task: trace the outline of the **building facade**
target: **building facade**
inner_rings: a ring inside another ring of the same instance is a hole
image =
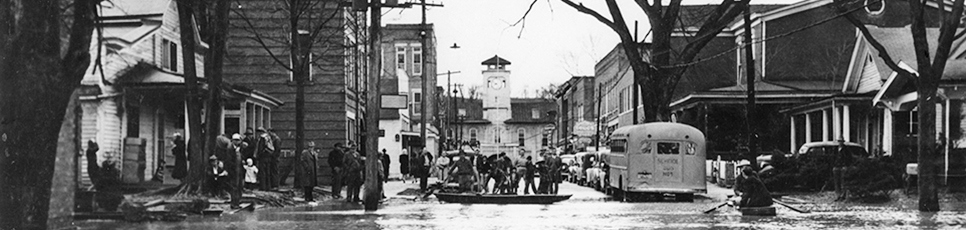
[[[487,68],[482,71],[482,78],[483,88],[480,98],[467,98],[461,97],[456,99],[457,119],[449,123],[447,132],[454,135],[447,135],[480,148],[481,153],[485,155],[497,154],[503,152],[514,158],[518,157],[521,152],[527,156],[531,156],[537,159],[540,150],[549,146],[551,135],[548,131],[553,129],[554,118],[550,115],[556,114],[556,106],[554,100],[539,98],[512,98],[510,94],[513,80],[507,67],[511,64],[508,60],[495,56],[480,63]]]
[[[381,87],[378,89],[382,95],[394,95],[404,97],[405,105],[396,105],[404,108],[385,108],[380,111],[380,121],[379,126],[382,134],[379,138],[378,149],[385,149],[392,159],[396,160],[405,148],[407,152],[412,152],[411,145],[417,142],[424,142],[427,150],[435,154],[439,152],[438,146],[439,128],[433,124],[437,123],[436,109],[438,100],[436,86],[436,46],[433,25],[428,23],[425,28],[419,24],[388,24],[382,28],[381,42],[383,69],[381,76]],[[427,134],[427,140],[420,141],[421,120],[423,115],[420,108],[422,104],[426,104]],[[398,176],[399,170],[399,164],[390,164],[390,176]],[[426,94],[422,89],[423,79],[428,81]],[[428,47],[423,47],[422,41],[425,37]],[[382,105],[388,105],[389,101],[384,101]],[[427,67],[424,73],[423,67],[424,63]],[[425,31],[426,36],[420,35]]]
[[[308,79],[304,87],[304,140],[314,142],[324,150],[321,157],[325,157],[335,143],[351,141],[364,144],[360,134],[364,127],[366,81],[367,29],[364,12],[356,12],[336,1],[325,1],[313,2],[300,13],[298,18],[292,18],[291,7],[285,2],[262,0],[242,0],[235,3],[232,8],[224,71],[224,81],[264,92],[281,100],[284,104],[266,115],[265,123],[240,124],[239,130],[261,127],[274,129],[282,140],[280,147],[283,153],[282,172],[289,171],[287,162],[294,156],[296,123],[296,90],[293,73],[292,52],[294,46],[291,36],[293,30],[300,30],[308,34],[306,45],[309,49]],[[331,177],[327,164],[322,162],[319,169],[321,181],[328,181]],[[294,20],[296,28],[291,28]]]
[[[594,76],[575,76],[558,87],[555,96],[557,103],[559,113],[557,117],[557,126],[554,136],[558,141],[556,146],[562,146],[565,150],[574,151],[579,151],[589,146],[596,146],[598,128],[597,127],[597,118],[600,113],[598,107],[604,107],[603,98],[598,95],[598,88]]]
[[[173,167],[175,161],[171,149],[174,145],[173,137],[180,133],[186,140],[192,138],[187,129],[186,119],[184,69],[178,12],[175,1],[156,1],[116,0],[109,6],[101,6],[101,18],[98,26],[103,32],[103,37],[94,31],[91,53],[93,57],[101,55],[101,62],[92,62],[81,84],[80,104],[81,108],[79,116],[84,150],[88,148],[87,141],[93,141],[99,144],[98,165],[107,160],[116,161],[121,172],[121,180],[126,183],[138,183],[151,180],[156,170],[164,166]],[[283,103],[279,100],[260,91],[228,84],[222,90],[224,115],[219,133],[231,132],[242,124],[268,123],[266,115]],[[204,70],[204,54],[209,47],[196,36],[196,52],[193,60],[198,70]],[[78,164],[78,177],[81,185],[90,185],[86,164]],[[201,89],[207,89],[203,80],[204,71],[198,71]],[[81,156],[80,162],[87,162],[86,156]]]

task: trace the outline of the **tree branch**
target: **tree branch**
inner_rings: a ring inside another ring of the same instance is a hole
[[[716,35],[722,31],[736,16],[749,7],[749,0],[737,2],[730,0],[723,0],[721,4],[716,7],[714,12],[707,18],[697,33],[694,41],[687,44],[678,59],[678,62],[691,62],[703,48],[714,39]]]
[[[961,22],[960,18],[963,14],[963,10],[964,0],[955,0],[953,7],[953,11],[951,13],[943,15],[943,22],[940,28],[940,34],[936,51],[936,55],[933,60],[932,67],[937,70],[945,70],[946,62],[949,57],[952,44],[957,30]]]
[[[896,62],[892,58],[887,49],[878,41],[874,38],[869,30],[856,18],[851,14],[846,14],[845,17],[850,23],[860,31],[863,36],[878,53],[878,55],[885,63],[888,67],[894,71],[896,71],[906,75],[907,76],[913,75],[905,69],[898,66]]]
[[[583,4],[577,4],[570,0],[561,0],[561,1],[582,13],[588,14],[588,15],[592,16],[612,29],[616,31],[618,30],[614,22],[607,18],[603,16],[599,13],[594,10],[584,6]]]
[[[260,33],[254,30],[255,27],[249,18],[245,16],[245,14],[238,11],[232,8],[232,12],[239,16],[248,26],[251,30],[250,32],[256,37],[248,37],[257,42],[269,55],[275,62],[275,63],[289,71],[292,71],[292,68],[284,62],[280,60],[276,54],[272,51],[264,41]]]

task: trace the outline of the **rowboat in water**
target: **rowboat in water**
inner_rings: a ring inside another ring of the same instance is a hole
[[[521,195],[480,194],[454,193],[435,193],[436,199],[450,203],[475,204],[550,204],[568,199],[573,195],[549,194]]]

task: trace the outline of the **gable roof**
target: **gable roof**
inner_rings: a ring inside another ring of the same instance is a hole
[[[481,64],[486,65],[507,65],[511,64],[511,62],[505,59],[501,58],[497,55],[494,55],[493,57],[482,62]]]
[[[705,5],[682,5],[680,9],[678,22],[677,20],[675,28],[699,27],[708,16],[715,10],[718,5],[716,4],[707,4]],[[761,13],[770,11],[784,7],[789,6],[788,4],[751,4],[751,13]],[[736,17],[732,23],[742,20],[741,17]]]
[[[101,16],[106,17],[133,16],[155,15],[159,15],[164,13],[172,2],[171,0],[111,0],[101,2]]]
[[[881,27],[866,25],[874,38],[882,44],[887,50],[889,54],[895,62],[902,62],[909,63],[909,67],[914,70],[919,67],[914,63],[918,63],[915,52],[909,26],[903,27]],[[942,77],[943,80],[961,80],[966,79],[966,38],[959,38],[953,42],[950,52],[950,58],[947,62],[946,68]],[[893,72],[878,55],[878,51],[870,48],[868,51],[873,57],[881,77],[890,76]],[[926,28],[929,45],[930,54],[934,56],[937,45],[935,41],[937,41],[939,34],[939,28]],[[863,36],[862,41],[868,43]],[[962,31],[962,28],[957,31]]]

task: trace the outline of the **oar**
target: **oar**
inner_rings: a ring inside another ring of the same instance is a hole
[[[711,213],[712,212],[726,205],[728,205],[728,202],[724,202],[724,203],[718,205],[714,207],[703,212],[705,214]]]
[[[796,208],[788,204],[783,202],[776,199],[773,199],[774,203],[776,203],[783,206],[793,210],[794,211],[801,213],[809,213],[809,211]]]

